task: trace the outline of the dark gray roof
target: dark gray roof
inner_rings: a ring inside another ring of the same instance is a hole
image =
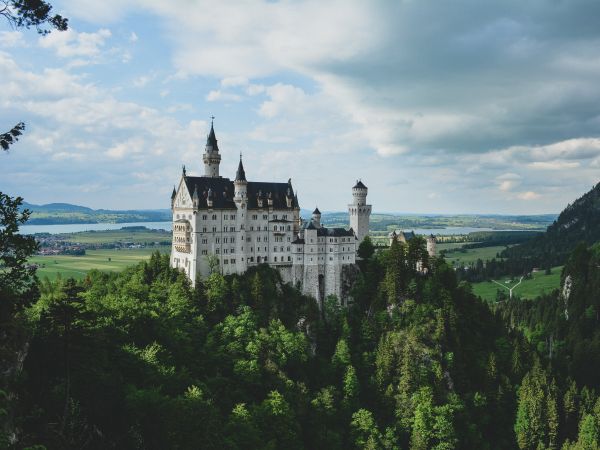
[[[357,180],[357,182],[355,186],[352,188],[354,189],[358,188],[363,189],[367,189],[367,187],[363,184],[361,180]]]
[[[318,208],[318,207],[316,208],[315,209],[312,214],[315,215],[313,214],[318,214],[320,215],[321,213]]]
[[[305,240],[300,238],[296,238],[293,242],[292,240],[292,244],[304,244],[305,242]]]
[[[227,178],[213,177],[197,177],[187,176],[183,178],[189,192],[193,193],[195,188],[197,187],[199,197],[198,208],[203,210],[208,208],[206,200],[210,191],[212,192],[213,204],[212,209],[237,209],[233,200],[234,192],[234,185],[233,181]],[[294,192],[290,183],[258,182],[248,182],[247,189],[247,198],[248,202],[247,209],[258,209],[258,202],[259,194],[263,199],[263,208],[267,209],[269,196],[273,201],[273,208],[278,209],[293,209],[299,207],[297,200],[292,197],[291,208],[287,207],[286,196],[288,192]]]
[[[219,151],[216,137],[214,130],[213,124],[211,122],[211,129],[207,138],[206,146],[212,146],[213,150],[218,152]]]
[[[171,197],[173,200],[176,196],[176,190],[174,185]]]
[[[236,175],[235,181],[246,181],[246,178],[244,169],[241,157],[240,155],[240,159]]]
[[[352,229],[348,230],[344,228],[328,228],[322,227],[318,229],[317,236],[337,237],[354,236]]]

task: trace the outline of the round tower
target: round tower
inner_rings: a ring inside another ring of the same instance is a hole
[[[203,160],[205,167],[205,177],[219,177],[219,168],[221,157],[218,146],[216,136],[214,130],[213,122],[211,120],[211,127],[210,132],[208,136],[205,148],[205,152],[203,156]]]
[[[314,225],[316,228],[320,228],[321,226],[321,213],[318,208],[315,208],[315,209],[312,214],[312,221]]]
[[[237,171],[236,172],[236,177],[234,183],[234,201],[237,203],[246,203],[247,195],[247,182],[243,165],[242,160],[242,156],[240,153],[240,159]]]
[[[368,188],[363,184],[361,180],[357,180],[356,184],[352,189],[353,203],[347,206],[349,209],[350,225],[355,234],[359,245],[369,233],[369,223],[371,211],[371,205],[366,205],[366,200],[368,192]]]
[[[426,243],[427,245],[427,251],[429,256],[431,257],[435,257],[436,255],[436,238],[432,233],[427,239]]]

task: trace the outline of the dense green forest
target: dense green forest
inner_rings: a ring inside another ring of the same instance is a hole
[[[589,246],[600,241],[600,190],[600,183],[564,209],[554,223],[547,228],[546,232],[535,237],[526,243],[506,249],[501,255],[511,260],[515,267],[519,261],[523,267],[531,269],[531,267],[551,267],[563,264],[573,249],[582,242]]]
[[[7,448],[90,449],[304,448],[411,449],[596,449],[600,440],[600,401],[597,397],[600,344],[599,320],[600,250],[581,246],[573,252],[563,271],[563,291],[534,301],[508,301],[491,307],[472,294],[470,284],[458,281],[455,271],[441,258],[429,258],[422,237],[375,252],[368,238],[359,248],[360,268],[349,308],[341,307],[334,296],[320,304],[282,281],[278,272],[263,264],[241,275],[224,276],[216,272],[194,287],[161,253],[120,273],[90,272],[85,279],[36,280],[24,263],[36,242],[18,234],[18,226],[28,218],[18,210],[19,200],[2,195],[4,229],[0,235],[3,269],[0,278],[2,334],[2,384],[0,396],[0,444]]]

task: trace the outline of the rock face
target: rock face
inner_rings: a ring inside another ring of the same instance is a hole
[[[569,319],[568,310],[568,301],[571,293],[573,281],[571,275],[567,275],[567,276],[564,281],[563,288],[561,294],[564,304],[564,308],[565,319],[567,320]]]
[[[346,265],[342,266],[341,297],[340,301],[345,305],[352,301],[350,294],[353,286],[357,279],[358,275],[360,272],[358,265]]]

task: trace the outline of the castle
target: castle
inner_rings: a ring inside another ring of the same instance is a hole
[[[359,180],[352,189],[353,201],[349,206],[350,228],[328,228],[321,225],[321,214],[317,207],[313,212],[311,220],[301,220],[299,202],[290,178],[287,183],[247,181],[241,156],[234,181],[221,177],[219,171],[221,157],[212,122],[203,157],[205,176],[188,176],[184,166],[178,186],[174,187],[171,199],[173,218],[173,238],[170,265],[185,272],[193,284],[198,277],[205,278],[216,268],[224,274],[241,274],[254,265],[266,263],[278,269],[284,281],[300,286],[304,293],[315,297],[320,303],[328,296],[333,294],[343,301],[347,298],[349,286],[345,281],[356,266],[356,254],[359,244],[368,235],[371,206],[366,204],[368,188]]]

